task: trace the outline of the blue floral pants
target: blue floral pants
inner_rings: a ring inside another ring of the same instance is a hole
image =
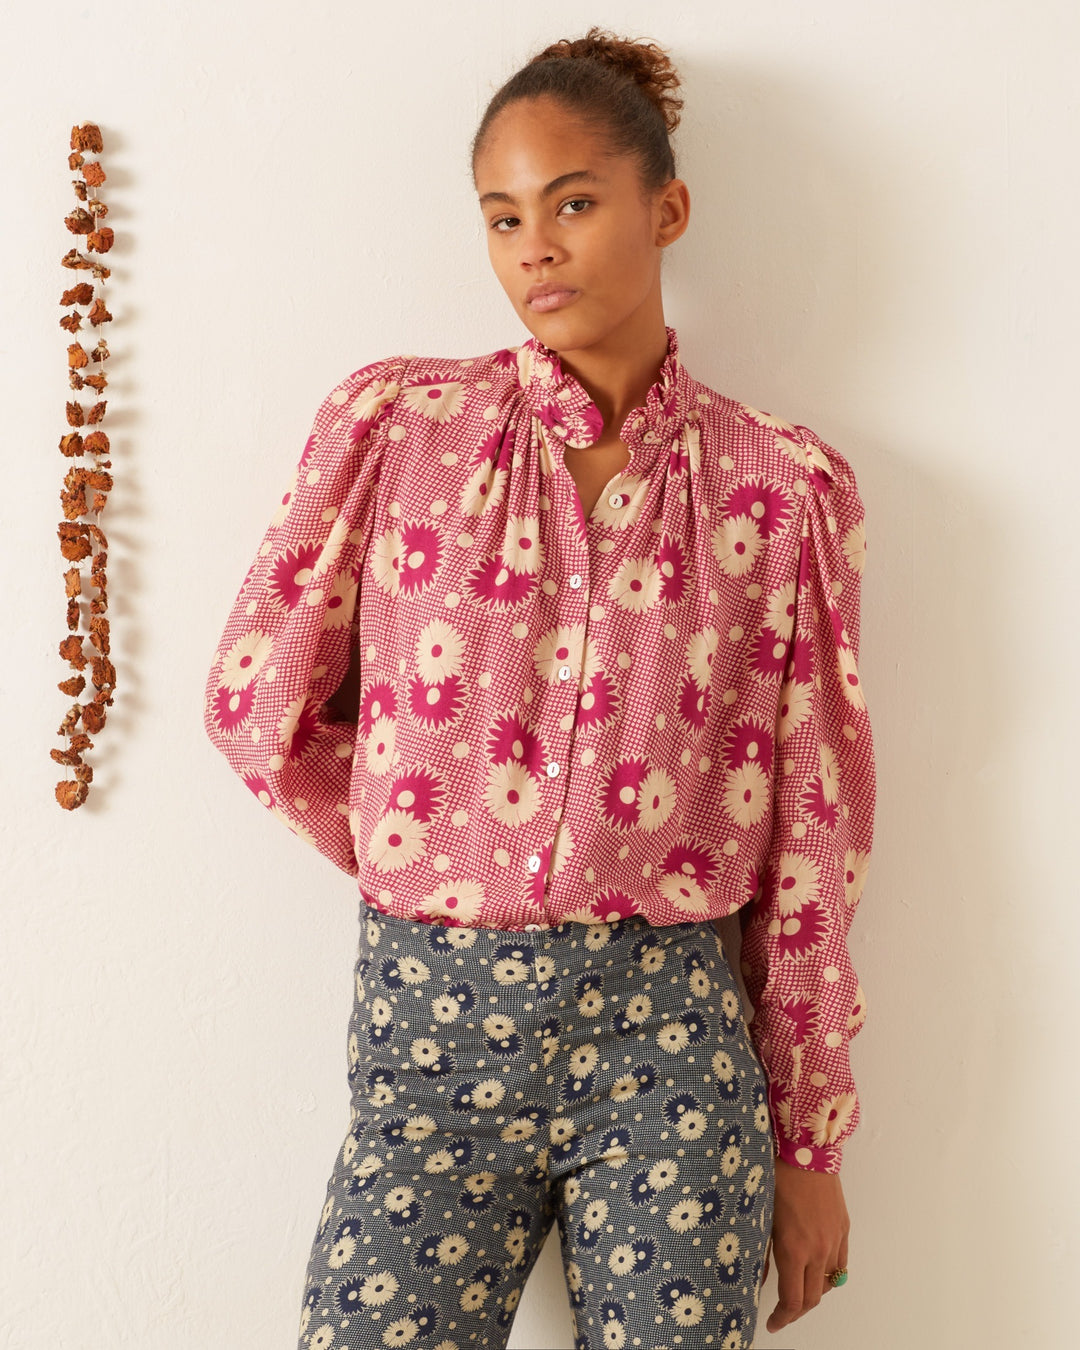
[[[505,1349],[523,1287],[553,1223],[557,1222],[577,1350],[696,1350],[752,1347],[774,1200],[774,1152],[764,1073],[750,1040],[735,980],[716,930],[707,921],[657,928],[641,918],[525,931],[445,926],[387,916],[361,902],[360,940],[347,1051],[352,1120],[328,1185],[307,1268],[298,1344],[299,1350]]]

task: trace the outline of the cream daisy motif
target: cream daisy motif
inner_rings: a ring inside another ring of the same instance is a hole
[[[819,894],[819,867],[813,859],[802,854],[786,852],[781,854],[776,865],[777,872],[776,903],[780,917],[792,916],[808,902],[817,899]]]
[[[794,630],[796,593],[796,582],[792,581],[770,593],[763,622],[769,628],[786,644],[791,637]]]
[[[782,686],[778,705],[777,738],[780,742],[785,742],[798,727],[811,715],[813,704],[813,690],[809,684],[788,679]]]
[[[541,551],[539,522],[536,517],[510,516],[508,519],[502,557],[507,566],[519,573],[534,573],[539,570],[543,560]]]
[[[539,782],[526,765],[513,759],[492,766],[485,787],[484,805],[493,818],[511,829],[517,828],[531,820],[541,804],[541,791]]]
[[[351,623],[355,608],[358,584],[357,579],[350,571],[345,571],[335,578],[330,589],[328,600],[323,617],[323,629],[334,629],[348,627]]]
[[[860,575],[864,574],[866,559],[866,539],[865,520],[861,519],[858,523],[850,527],[845,533],[843,539],[843,550],[849,565]]]
[[[406,812],[394,809],[382,816],[375,825],[367,844],[367,860],[377,871],[391,873],[408,867],[424,854],[430,826],[429,822],[422,821]]]
[[[845,902],[849,908],[855,908],[861,896],[868,876],[870,864],[870,852],[863,850],[849,849],[845,856]]]
[[[622,473],[610,484],[607,493],[601,493],[590,518],[598,520],[604,527],[618,531],[625,531],[636,524],[648,494],[649,483],[647,479],[628,473]],[[609,497],[617,494],[621,502],[617,507],[610,502]]]
[[[465,392],[465,386],[458,382],[432,383],[419,382],[404,389],[400,396],[407,408],[430,421],[446,422],[457,416],[462,409]]]
[[[369,561],[371,571],[377,583],[392,597],[398,595],[405,562],[405,544],[399,529],[395,528],[386,531],[373,541]]]
[[[822,741],[819,745],[820,772],[823,798],[828,804],[835,804],[839,797],[839,778],[840,768],[838,759],[834,751],[826,742]]]
[[[726,775],[721,799],[721,803],[726,815],[740,828],[747,829],[760,820],[768,808],[770,800],[770,777],[757,759],[748,761],[731,769]]]
[[[660,768],[654,768],[647,773],[639,788],[637,798],[638,818],[639,826],[651,834],[657,832],[669,818],[676,805],[677,797],[677,784],[670,774]]]
[[[422,628],[416,639],[415,652],[416,668],[421,680],[426,684],[438,684],[453,676],[461,675],[465,643],[462,635],[447,622],[437,619]]]
[[[715,628],[708,627],[693,635],[687,645],[686,654],[687,665],[691,678],[700,690],[709,687],[714,658],[719,644],[719,634]]]
[[[587,628],[582,623],[570,626],[560,626],[549,630],[543,634],[533,649],[533,660],[539,676],[548,682],[561,683],[560,672],[566,665],[570,667],[572,680],[582,667],[582,656]]]
[[[220,678],[222,686],[234,692],[246,688],[260,671],[271,653],[273,644],[269,635],[259,630],[252,630],[244,635],[227,651],[222,660]]]
[[[712,547],[714,556],[727,575],[734,577],[742,577],[752,570],[764,547],[764,542],[755,520],[749,515],[743,514],[726,518],[712,531]]]
[[[739,407],[744,418],[761,427],[776,431],[780,431],[793,437],[797,435],[795,425],[779,417],[757,409],[744,403],[739,403]]]
[[[338,514],[333,520],[327,535],[312,569],[312,577],[321,578],[336,563],[342,547],[350,532],[349,521]],[[337,508],[328,508],[328,511],[333,511]]]
[[[609,593],[612,599],[620,608],[640,614],[658,604],[663,579],[654,558],[627,559],[619,567],[609,586]]]
[[[495,468],[493,462],[485,460],[479,464],[463,485],[460,500],[461,513],[466,519],[479,516],[502,503],[508,479],[508,471],[504,468]]]

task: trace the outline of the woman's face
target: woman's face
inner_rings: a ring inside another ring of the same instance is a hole
[[[631,157],[610,157],[602,143],[556,101],[547,97],[518,101],[504,108],[494,121],[475,165],[475,180],[486,231],[489,259],[502,286],[527,329],[554,350],[565,351],[591,346],[630,321],[648,304],[663,313],[659,303],[661,246],[674,236],[664,228],[664,188],[649,203],[641,199],[636,163]],[[576,292],[570,302],[548,311],[536,310],[526,300],[530,287],[549,281]]]

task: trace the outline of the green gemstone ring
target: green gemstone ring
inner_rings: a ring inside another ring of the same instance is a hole
[[[846,1282],[848,1277],[848,1273],[846,1268],[841,1268],[831,1273],[828,1277],[833,1287],[838,1287]]]

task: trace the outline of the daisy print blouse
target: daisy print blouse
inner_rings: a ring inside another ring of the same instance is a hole
[[[591,924],[640,913],[657,927],[740,914],[742,972],[754,1010],[749,1026],[766,1074],[779,1156],[796,1166],[835,1173],[860,1114],[847,1048],[865,1021],[865,999],[845,941],[868,874],[875,801],[874,747],[858,666],[861,581],[866,551],[863,504],[848,460],[810,431],[710,389],[684,370],[675,329],[668,327],[668,353],[652,389],[619,429],[630,461],[610,479],[587,520],[561,450],[595,443],[603,422],[586,389],[537,338],[472,359],[391,355],[352,372],[328,393],[229,614],[205,684],[204,725],[210,739],[264,808],[354,880],[366,905],[419,922],[533,931],[568,922]],[[358,722],[336,722],[324,703],[341,685],[354,651],[362,682]]]

